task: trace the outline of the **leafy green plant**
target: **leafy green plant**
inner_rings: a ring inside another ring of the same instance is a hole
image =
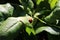
[[[15,4],[10,5],[12,4],[8,4],[10,3],[0,5],[0,35],[2,39],[2,40],[6,40],[4,39],[8,40],[12,40],[18,35],[20,31],[24,29],[25,32],[26,30],[26,34],[27,32],[30,37],[31,33],[33,36],[34,34],[34,36],[45,31],[49,34],[47,34],[48,36],[48,40],[53,40],[55,39],[50,39],[50,34],[53,35],[60,35],[60,24],[59,26],[60,22],[60,13],[59,15],[60,11],[60,4],[59,6],[60,0],[19,0],[19,1],[21,5]],[[22,39],[27,40],[25,38]],[[33,40],[37,40],[39,39],[35,39]],[[5,39],[5,37],[6,37],[6,38]],[[36,38],[37,37],[35,37],[35,38]],[[46,40],[46,39],[45,38],[45,40]]]

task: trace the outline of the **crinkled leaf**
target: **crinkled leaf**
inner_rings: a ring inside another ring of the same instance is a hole
[[[46,31],[51,34],[59,35],[60,33],[56,31],[50,27],[46,26],[41,26],[43,27],[39,27],[37,30],[36,28],[36,34],[43,32],[41,31]]]

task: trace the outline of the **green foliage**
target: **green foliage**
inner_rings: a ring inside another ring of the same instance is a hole
[[[15,38],[14,35],[18,35],[21,30],[21,29],[25,29],[24,31],[26,31],[26,33],[28,33],[29,36],[31,36],[31,34],[36,35],[44,31],[46,31],[48,34],[51,34],[51,35],[60,35],[60,25],[59,24],[60,24],[60,5],[59,4],[60,3],[60,0],[19,0],[20,3],[20,5],[19,4],[10,4],[10,3],[7,3],[7,4],[0,4],[0,36],[5,36],[7,39],[6,40],[12,39],[13,40],[13,38]],[[31,23],[28,21],[31,20]],[[24,27],[24,28],[23,27]],[[8,38],[7,37],[8,37]],[[52,40],[52,39],[51,40]]]
[[[56,5],[56,3],[59,1],[57,0],[49,0],[49,3],[52,10]]]
[[[59,32],[58,32],[54,30],[53,31],[54,27],[53,29],[51,27],[45,26],[43,26],[41,27],[36,30],[36,34],[41,33],[39,32],[45,31],[49,32],[51,34],[59,35]]]
[[[34,6],[34,4],[32,0],[19,0],[21,4],[25,7],[33,8]]]
[[[8,17],[13,15],[13,12],[14,8],[8,3],[6,4],[1,4],[0,7],[0,21],[2,21]]]
[[[33,28],[26,27],[26,32],[30,35],[32,32],[35,36],[35,32]]]
[[[45,1],[43,0],[36,0],[36,4],[39,5],[41,1]]]

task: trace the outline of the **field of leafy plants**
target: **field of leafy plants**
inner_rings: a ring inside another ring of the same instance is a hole
[[[60,40],[60,0],[1,0],[0,3],[0,40]]]

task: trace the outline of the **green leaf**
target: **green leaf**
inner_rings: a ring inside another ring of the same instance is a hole
[[[22,17],[10,17],[6,19],[6,20],[1,23],[0,28],[0,36],[3,36],[8,38],[6,39],[13,38],[15,37],[13,36],[17,36],[22,27],[22,25],[25,25],[31,28],[33,26],[29,23],[28,18],[30,18],[30,16],[24,16]],[[34,33],[33,30],[32,32]]]
[[[9,18],[2,23],[0,27],[0,35],[6,35],[11,33],[15,33],[18,29],[19,30],[22,24],[22,22],[19,22],[21,21],[17,18],[11,17]]]
[[[32,0],[19,0],[20,3],[25,7],[33,8],[34,6],[34,4]]]
[[[36,34],[40,33],[44,31],[46,31],[51,34],[58,35],[60,34],[58,31],[56,31],[52,28],[48,26],[43,26],[36,29]]]
[[[26,31],[28,34],[29,36],[32,32],[34,36],[35,34],[35,30],[32,28],[26,27]]]
[[[0,22],[5,20],[7,18],[13,15],[13,13],[14,7],[10,5],[12,4],[7,3],[5,4],[0,4]]]
[[[31,33],[31,28],[27,27],[26,26],[26,31],[28,34],[29,36]]]
[[[0,29],[0,34],[2,35],[7,34],[7,32],[11,31],[9,32],[13,33],[21,27],[22,23],[27,26],[30,27],[32,27],[32,25],[29,21],[28,18],[30,18],[30,16],[26,16],[28,17],[24,16],[24,17],[11,17],[7,19],[1,24]]]
[[[11,15],[12,16],[14,8],[8,3],[4,4],[0,4],[0,11],[2,15],[4,12],[5,15],[10,16]]]
[[[31,23],[29,22],[29,18],[32,18],[33,20],[33,18],[27,15],[28,16],[18,17],[21,21],[23,23],[27,26],[29,27],[33,27]]]
[[[60,7],[60,0],[58,0],[57,5],[55,6]]]
[[[58,1],[59,0],[49,0],[49,3],[52,10],[56,5]]]
[[[36,34],[40,33],[46,29],[46,27],[40,27],[36,29]]]
[[[34,34],[32,35],[36,35],[35,31],[32,27],[31,32]]]
[[[51,14],[45,17],[45,21],[52,24],[56,24],[58,19],[59,21],[60,19],[60,13],[59,15],[60,11],[60,8],[58,7],[57,7],[50,13]]]
[[[36,16],[39,16],[41,14],[37,13],[33,16],[41,22],[45,24],[47,23]]]
[[[0,22],[3,21],[4,21],[4,17],[1,11],[0,14]]]
[[[29,8],[33,8],[34,6],[34,4],[32,0],[29,0],[28,2]]]
[[[43,0],[36,0],[36,4],[39,5],[41,1],[45,1]]]

